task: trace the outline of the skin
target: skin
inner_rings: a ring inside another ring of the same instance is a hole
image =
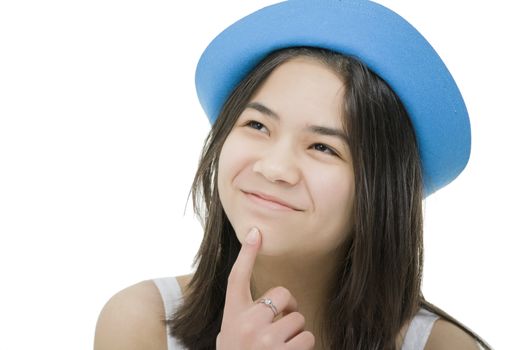
[[[354,199],[354,179],[350,154],[344,142],[335,136],[321,135],[307,131],[309,126],[316,125],[337,129],[341,128],[341,104],[344,91],[341,80],[333,71],[313,59],[297,58],[282,65],[273,72],[252,98],[253,105],[244,111],[224,144],[219,161],[219,193],[222,203],[240,241],[243,245],[228,280],[223,322],[217,341],[217,349],[324,349],[316,330],[316,322],[322,315],[320,306],[327,294],[324,286],[328,285],[333,268],[338,258],[338,247],[347,234],[351,223],[349,217]],[[111,298],[101,311],[95,334],[95,350],[118,349],[166,349],[166,330],[159,320],[164,318],[164,306],[158,290],[152,281],[144,281],[125,289]],[[445,321],[437,320],[425,348],[429,350],[454,349],[477,349],[472,339],[459,328]],[[300,211],[276,207],[269,202],[246,195],[243,191],[261,191],[285,199]],[[263,296],[271,299],[279,311],[275,318],[271,309],[254,301]],[[185,295],[191,275],[176,277]],[[257,227],[255,241],[246,242],[247,234],[253,227]],[[397,342],[400,348],[408,323],[401,330]],[[279,120],[269,115],[267,108],[279,116]],[[255,288],[254,296],[250,291],[251,280]],[[337,155],[332,154],[327,147],[331,148]]]
[[[342,134],[342,111],[344,86],[339,76],[328,67],[314,59],[300,57],[285,63],[275,69],[250,100],[249,107],[241,115],[224,143],[219,160],[218,186],[221,202],[238,238],[242,242],[251,227],[256,226],[262,234],[262,245],[253,269],[253,279],[257,297],[276,286],[283,286],[297,299],[300,313],[306,318],[306,328],[315,334],[315,320],[320,318],[320,306],[328,291],[322,287],[328,285],[338,258],[338,248],[348,233],[351,225],[350,218],[355,191],[352,161],[348,146],[343,138],[313,132],[310,127],[317,126],[337,130]],[[279,197],[300,210],[281,210],[268,207],[244,192],[259,191]]]
[[[159,291],[152,280],[146,280],[128,287],[119,292],[109,299],[102,309],[97,322],[94,343],[94,350],[143,350],[150,349],[167,350],[166,337],[166,330],[160,321],[164,316],[164,305]],[[458,327],[440,318],[434,324],[424,350],[478,350],[477,346],[471,337]],[[232,271],[244,271],[251,269],[258,250],[258,245],[245,248],[248,244],[244,242],[235,264],[240,269],[232,270],[231,276],[236,274]],[[249,277],[239,278],[234,277],[229,279],[228,290],[229,295],[233,289],[243,293],[249,289]],[[193,275],[191,274],[181,276],[177,276],[177,280],[185,295],[187,291],[187,286]],[[402,339],[407,330],[407,325],[401,330],[397,343],[397,348],[401,349]],[[270,310],[263,305],[258,305],[260,311],[267,315]],[[245,303],[247,309],[252,306]],[[244,276],[249,276],[245,271]]]
[[[216,350],[267,349],[284,349],[297,350],[314,348],[315,338],[311,332],[304,330],[305,320],[304,316],[298,312],[298,306],[296,298],[284,288],[280,287],[268,291],[265,295],[275,303],[278,314],[282,314],[283,317],[276,319],[273,312],[264,305],[254,302],[250,288],[250,281],[257,254],[261,246],[261,233],[254,227],[247,236],[237,260],[233,267],[229,277],[225,303],[223,319],[220,332],[217,338]]]
[[[219,158],[218,185],[220,200],[241,242],[251,226],[257,226],[265,237],[259,257],[283,259],[287,263],[299,258],[304,259],[311,255],[316,259],[336,249],[350,228],[349,213],[352,207],[354,194],[354,178],[350,153],[346,142],[339,137],[322,135],[309,131],[310,126],[321,126],[342,131],[343,83],[336,74],[319,62],[306,58],[297,58],[278,67],[250,100],[249,106],[255,104],[269,111],[248,107],[240,116],[225,142]],[[266,209],[247,198],[245,191],[259,191],[278,196],[302,211],[287,211]],[[261,258],[257,265],[264,263]]]

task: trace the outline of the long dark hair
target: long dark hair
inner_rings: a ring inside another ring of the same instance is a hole
[[[217,173],[219,156],[226,138],[254,92],[277,66],[295,57],[304,56],[317,59],[335,71],[345,81],[344,125],[353,159],[356,192],[352,215],[354,224],[342,248],[344,255],[341,259],[334,279],[328,287],[330,295],[321,329],[322,343],[331,349],[395,349],[396,338],[404,324],[412,319],[419,309],[423,308],[458,326],[472,336],[486,349],[491,349],[480,337],[445,312],[425,300],[421,292],[423,265],[423,191],[422,172],[415,134],[403,105],[386,83],[357,59],[323,49],[302,47],[279,50],[266,57],[235,89],[228,99],[206,139],[192,187],[193,206],[204,228],[204,238],[193,263],[197,268],[188,286],[188,291],[181,305],[167,322],[171,334],[189,349],[214,349],[221,324],[228,276],[240,249],[240,244],[219,200],[217,185]]]

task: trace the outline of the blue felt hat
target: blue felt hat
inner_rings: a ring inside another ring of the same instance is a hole
[[[468,113],[460,92],[444,63],[424,37],[410,24],[394,12],[374,2],[362,0],[290,0],[266,7],[243,18],[228,27],[211,42],[200,58],[196,72],[196,86],[199,100],[211,123],[214,123],[228,97],[238,83],[265,57],[273,51],[287,47],[302,46],[320,47],[356,57],[387,82],[403,103],[415,129],[423,168],[425,195],[429,195],[454,180],[467,164],[470,154],[471,137]]]

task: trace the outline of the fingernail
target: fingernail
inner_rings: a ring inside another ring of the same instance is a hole
[[[247,236],[246,237],[245,242],[251,245],[252,245],[256,244],[258,238],[259,232],[257,228],[253,227],[249,232]]]

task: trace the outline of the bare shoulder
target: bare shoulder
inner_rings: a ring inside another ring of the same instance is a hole
[[[113,350],[126,349],[130,350],[149,349],[167,349],[165,327],[163,323],[164,315],[164,306],[160,293],[152,280],[145,280],[121,290],[109,299],[101,311],[96,326],[94,346],[94,350]]]
[[[457,349],[466,350],[478,350],[480,349],[475,340],[470,335],[460,328],[452,323],[440,318],[435,322],[424,350],[453,350]]]

